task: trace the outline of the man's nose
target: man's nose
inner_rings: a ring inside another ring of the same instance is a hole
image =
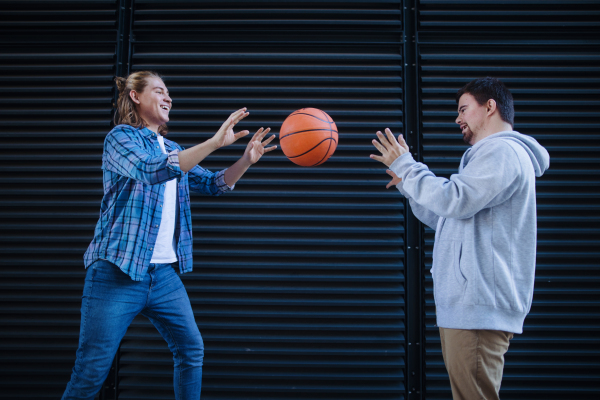
[[[461,122],[460,117],[461,116],[458,116],[455,121],[455,123],[459,124],[459,126]]]

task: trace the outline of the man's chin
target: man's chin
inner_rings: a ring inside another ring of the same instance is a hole
[[[471,142],[473,138],[473,134],[470,132],[466,132],[468,133],[463,133],[463,140],[466,144],[471,145]]]

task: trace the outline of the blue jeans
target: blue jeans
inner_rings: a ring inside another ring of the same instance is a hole
[[[168,344],[174,359],[174,382],[175,396],[177,400],[198,400],[200,396],[204,348],[202,339],[194,318],[189,299],[181,280],[170,264],[150,264],[143,281],[136,282],[110,262],[99,260],[88,268],[85,283],[82,300],[79,346],[72,374],[62,399],[93,399],[108,375],[112,362],[121,340],[132,321],[139,313],[149,318]]]

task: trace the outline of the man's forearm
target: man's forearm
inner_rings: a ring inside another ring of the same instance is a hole
[[[187,172],[193,168],[214,151],[218,148],[217,147],[213,140],[209,139],[209,140],[188,149],[178,152],[179,160],[179,166],[182,171]]]
[[[243,156],[240,159],[225,171],[224,178],[227,185],[231,187],[239,180],[252,164]]]

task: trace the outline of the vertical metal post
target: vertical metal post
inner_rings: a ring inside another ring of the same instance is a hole
[[[132,43],[131,32],[133,16],[133,0],[118,0],[117,41],[115,52],[116,59],[115,70],[115,76],[124,77],[128,76],[130,72],[130,66]],[[120,344],[119,346],[110,371],[100,391],[99,396],[99,400],[118,400],[118,393],[120,354]],[[113,106],[116,107],[118,96],[118,91],[114,87]]]
[[[115,76],[122,77],[128,76],[130,72],[130,67],[132,39],[133,7],[133,0],[118,0],[117,43],[115,51],[116,60]],[[118,92],[115,87],[113,104],[115,108],[118,97]]]
[[[126,77],[130,72],[131,48],[132,42],[131,37],[132,33],[133,13],[133,0],[119,0],[118,21],[117,46],[116,53],[116,76]]]
[[[424,399],[423,388],[423,336],[424,330],[422,282],[422,225],[410,210],[408,203],[405,211],[406,231],[406,338],[406,363],[407,367],[406,388],[406,398],[410,400]],[[421,160],[419,102],[417,31],[417,15],[416,0],[404,0],[403,21],[404,34],[403,41],[403,79],[404,87],[403,94],[404,136],[415,160]]]

